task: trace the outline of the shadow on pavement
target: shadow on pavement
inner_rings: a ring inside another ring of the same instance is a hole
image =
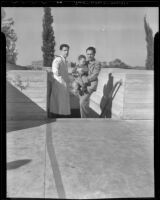
[[[54,119],[40,120],[33,120],[31,121],[27,120],[29,121],[23,120],[25,121],[19,121],[7,122],[6,127],[7,125],[6,129],[7,127],[7,133],[9,133],[13,131],[23,130],[24,129],[37,127],[48,123],[54,122],[57,120],[53,118]]]
[[[10,132],[18,130],[40,126],[48,123],[48,121],[51,122],[55,122],[56,120],[55,118],[51,119],[48,119],[47,116],[47,111],[44,110],[29,98],[16,88],[13,86],[7,81],[7,117],[12,117],[12,120],[8,120],[7,118],[6,125],[6,129],[7,133]],[[24,111],[27,111],[27,108],[24,108],[25,103],[29,103],[29,105],[30,113]],[[20,103],[16,102],[16,106],[18,107],[14,107],[14,98],[19,99]],[[24,118],[22,119],[21,120],[21,115]],[[39,120],[38,118],[39,116]]]
[[[7,163],[7,170],[11,170],[16,169],[20,167],[29,163],[30,161],[31,163],[31,159],[25,159],[21,160],[17,160],[13,161]]]
[[[46,126],[46,144],[48,155],[50,159],[51,165],[52,170],[55,182],[56,189],[59,197],[61,199],[65,199],[66,197],[66,195],[63,183],[61,174],[60,169],[56,155],[55,149],[53,143],[52,132],[53,134],[52,125],[48,120],[48,122]]]

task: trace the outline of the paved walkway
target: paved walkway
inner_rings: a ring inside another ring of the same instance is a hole
[[[40,122],[25,121],[13,122],[8,122],[7,145],[7,197],[21,197],[44,198],[109,198],[132,197],[154,197],[154,180],[153,157],[153,121],[148,120],[146,121],[141,120],[137,121],[121,121],[102,119],[90,119],[86,120],[80,119],[57,119],[56,121]]]

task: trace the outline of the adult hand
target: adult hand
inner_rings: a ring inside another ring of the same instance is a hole
[[[82,68],[77,68],[77,72],[81,74],[82,70]]]
[[[88,78],[85,78],[83,81],[83,82],[85,85],[89,85],[90,81],[89,83]]]

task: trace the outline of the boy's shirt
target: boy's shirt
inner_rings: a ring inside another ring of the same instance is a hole
[[[75,65],[77,66],[73,69],[72,73],[79,75],[86,75],[87,77],[88,73],[88,66],[86,65]],[[79,70],[80,70],[80,71],[79,72]]]

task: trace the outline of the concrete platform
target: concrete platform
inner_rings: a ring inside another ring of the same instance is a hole
[[[153,120],[133,120],[125,121],[101,119],[58,119],[55,121],[51,120],[38,123],[30,121],[20,121],[8,122],[7,145],[7,197],[21,197],[44,198],[82,198],[104,198],[137,197],[154,197],[154,189],[153,130]]]

